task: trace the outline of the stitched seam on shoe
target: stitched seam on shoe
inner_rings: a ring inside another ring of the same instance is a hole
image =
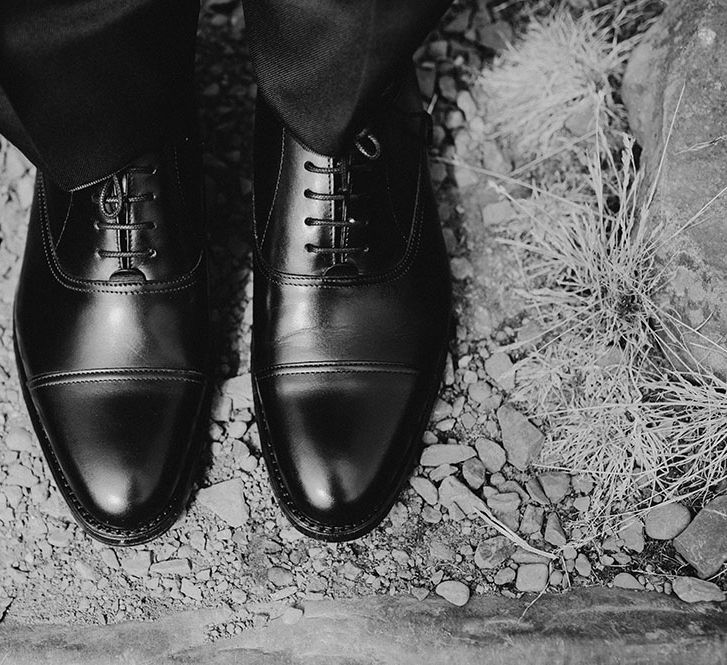
[[[69,200],[68,207],[64,221],[56,243],[54,245],[54,251],[56,251],[61,241],[67,226],[68,221],[70,217],[70,213],[72,208],[74,192],[70,192],[70,196]]]
[[[41,219],[41,234],[44,253],[48,264],[55,279],[64,287],[79,292],[93,292],[126,295],[146,295],[158,293],[167,293],[185,290],[198,282],[198,274],[202,261],[203,253],[201,253],[195,266],[186,274],[174,280],[148,282],[144,284],[145,290],[137,290],[133,291],[96,288],[92,286],[96,281],[75,278],[65,273],[58,262],[57,258],[47,245],[53,245],[49,234],[49,218],[45,193],[44,179],[41,173],[39,183],[39,197],[41,201],[40,211]],[[173,285],[176,284],[183,284],[174,288],[166,288],[165,285]],[[76,284],[81,286],[72,286]]]
[[[286,137],[287,131],[284,127],[281,136],[281,154],[279,162],[278,173],[276,183],[267,218],[260,242],[260,250],[263,247],[268,229],[272,218],[274,207],[276,202],[282,175],[286,145]],[[254,186],[253,188],[253,212],[254,210]]]
[[[30,390],[51,386],[87,383],[94,383],[136,381],[177,381],[202,384],[206,381],[202,374],[182,376],[184,375],[161,374],[157,371],[150,370],[145,373],[133,373],[118,377],[87,373],[71,373],[54,376],[48,376],[40,375],[27,380],[26,384]],[[122,370],[115,373],[124,373]],[[115,372],[105,372],[110,374]]]
[[[365,360],[351,361],[313,361],[290,363],[273,364],[255,371],[256,374],[263,374],[280,369],[326,368],[331,367],[370,367],[397,368],[415,371],[419,370],[403,363],[382,361]]]
[[[284,376],[309,375],[332,374],[357,374],[362,373],[385,374],[417,375],[418,371],[414,370],[376,368],[336,369],[309,370],[288,370],[275,371],[262,375],[257,375],[258,380],[262,380]]]
[[[381,284],[390,283],[400,278],[410,270],[420,244],[423,219],[423,203],[421,199],[421,191],[423,172],[423,155],[420,159],[419,170],[417,178],[417,190],[415,204],[415,213],[414,230],[412,238],[400,263],[393,269],[378,276],[363,278],[348,282],[329,282],[320,277],[314,276],[285,274],[273,270],[264,259],[257,247],[255,253],[257,265],[274,284],[292,285],[313,288],[333,289],[368,286],[374,284]]]

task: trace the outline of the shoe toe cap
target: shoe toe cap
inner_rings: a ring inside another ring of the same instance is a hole
[[[85,527],[98,537],[114,540],[147,539],[176,517],[186,497],[196,430],[204,392],[204,384],[201,379],[180,374],[134,373],[93,374],[40,382],[31,385],[31,391],[50,450],[49,462],[62,491]]]
[[[416,425],[421,419],[421,399],[417,399],[418,375],[414,370],[360,367],[352,368],[307,368],[303,371],[284,371],[259,378],[257,384],[264,424],[263,440],[273,484],[284,509],[299,528],[310,535],[330,540],[347,540],[361,535],[375,526],[385,516],[394,500],[418,448],[414,439],[420,428]]]

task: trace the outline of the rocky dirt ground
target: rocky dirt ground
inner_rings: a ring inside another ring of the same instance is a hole
[[[324,544],[302,536],[289,525],[273,502],[261,458],[248,372],[251,313],[251,131],[256,90],[247,54],[242,11],[234,1],[210,0],[201,18],[198,69],[209,205],[209,234],[213,271],[213,317],[218,340],[217,391],[209,426],[209,450],[189,509],[168,534],[147,545],[126,549],[109,548],[90,540],[73,522],[47,472],[21,400],[12,351],[11,309],[33,186],[33,171],[13,147],[0,143],[0,372],[0,618],[9,623],[110,623],[133,619],[152,619],[180,609],[232,606],[242,618],[208,628],[211,640],[277,619],[290,624],[300,620],[305,600],[379,594],[410,594],[421,600],[433,592],[461,606],[474,594],[516,595],[601,584],[674,593],[686,600],[725,600],[720,587],[696,578],[718,576],[724,561],[727,506],[724,496],[694,518],[686,506],[666,506],[600,541],[587,541],[581,528],[572,526],[587,508],[594,478],[529,467],[537,457],[544,434],[506,401],[514,382],[513,361],[500,347],[532,333],[515,293],[515,261],[489,234],[482,220],[507,222],[513,210],[495,194],[472,193],[472,176],[434,161],[433,175],[456,287],[457,320],[440,396],[424,439],[425,451],[410,483],[381,527],[361,540],[346,544]],[[458,2],[416,57],[422,91],[435,119],[433,156],[452,157],[457,132],[475,110],[466,82],[512,35],[507,12],[512,3]],[[492,527],[483,514],[491,514],[515,534],[515,540]],[[682,531],[682,546],[671,541]]]

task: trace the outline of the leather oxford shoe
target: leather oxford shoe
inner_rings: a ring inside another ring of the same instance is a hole
[[[208,308],[202,225],[203,210],[198,143],[190,139],[137,159],[116,174],[93,185],[67,194],[39,173],[15,307],[16,355],[26,403],[48,464],[60,491],[80,525],[97,540],[114,545],[132,545],[148,541],[171,527],[187,501],[201,437],[196,434],[206,390]]]
[[[369,532],[386,516],[418,457],[422,435],[438,388],[448,339],[451,299],[449,268],[428,173],[427,140],[431,121],[422,107],[415,81],[410,81],[372,112],[345,154],[334,156],[317,154],[298,141],[276,118],[263,99],[257,102],[255,146],[255,264],[252,369],[254,393],[262,444],[274,492],[286,516],[304,534],[330,541],[350,540]]]

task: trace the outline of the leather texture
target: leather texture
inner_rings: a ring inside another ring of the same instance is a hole
[[[59,189],[39,171],[15,307],[16,352],[25,398],[35,429],[56,482],[79,523],[96,539],[115,545],[135,545],[159,535],[172,524],[186,503],[200,443],[198,432],[206,392],[208,360],[208,302],[203,230],[203,203],[198,142],[190,139],[139,157],[113,177],[72,193]]]
[[[252,373],[260,433],[273,488],[284,512],[298,529],[313,537],[334,541],[354,539],[371,530],[385,517],[417,458],[422,434],[439,385],[448,338],[451,303],[449,267],[428,173],[427,144],[430,122],[422,107],[415,81],[410,80],[374,110],[348,150],[338,157],[317,154],[297,140],[261,99],[257,102],[255,147],[255,274]]]

